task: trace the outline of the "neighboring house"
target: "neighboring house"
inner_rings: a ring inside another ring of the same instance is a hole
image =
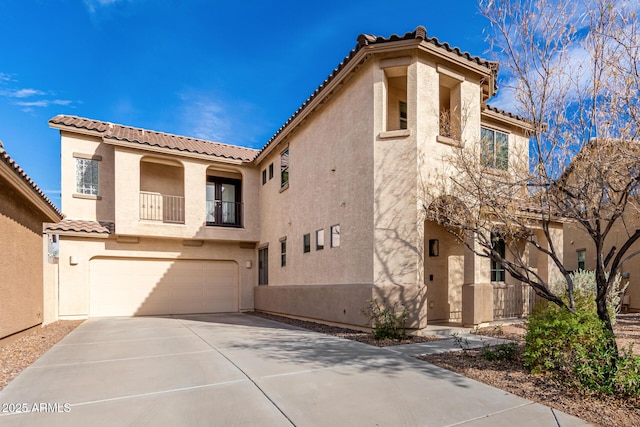
[[[564,229],[564,258],[566,268],[570,270],[587,270],[594,271],[596,267],[596,256],[595,245],[592,239],[581,227],[574,223],[566,223]],[[640,242],[636,242],[628,250],[620,269],[622,283],[628,285],[622,302],[624,310],[640,311]],[[638,204],[633,204],[626,210],[622,220],[618,221],[606,241],[602,253],[607,254],[612,247],[620,248],[640,225],[640,218],[638,214]]]
[[[500,266],[466,251],[442,226],[426,221],[422,197],[433,171],[444,171],[443,157],[460,147],[459,131],[465,141],[491,140],[488,162],[496,169],[507,169],[512,162],[528,161],[527,122],[485,104],[496,93],[497,64],[475,57],[426,36],[426,29],[419,27],[411,33],[387,38],[359,35],[356,47],[260,151],[71,116],[56,116],[49,125],[61,131],[62,154],[62,209],[67,219],[48,227],[48,233],[60,235],[59,317],[172,314],[226,311],[260,310],[344,324],[364,325],[367,320],[361,312],[370,298],[384,298],[391,304],[398,302],[410,310],[410,327],[424,327],[428,321],[461,321],[470,324],[527,313],[530,292],[505,276]],[[543,278],[553,270],[547,260],[535,260]],[[504,312],[506,298],[513,310]]]
[[[0,270],[2,274],[0,281],[0,340],[7,337],[43,323],[44,308],[43,303],[43,223],[62,220],[62,216],[60,212],[31,179],[15,162],[4,149],[0,142],[0,245],[4,253],[0,260]]]

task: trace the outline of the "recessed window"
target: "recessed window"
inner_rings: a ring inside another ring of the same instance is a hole
[[[266,169],[262,171],[262,185],[265,185],[267,181],[267,171]]]
[[[303,237],[303,253],[309,253],[311,249],[311,235],[309,234],[305,234]]]
[[[274,166],[272,162],[268,167],[268,179],[271,180],[273,178],[274,174]]]
[[[508,134],[483,127],[481,130],[481,146],[482,150],[481,157],[482,165],[488,167],[495,169],[504,170],[508,170]]]
[[[258,249],[258,285],[268,285],[268,247]]]
[[[399,105],[399,123],[400,129],[407,129],[407,103],[400,100]]]
[[[461,100],[461,83],[465,78],[452,71],[438,65],[439,79],[439,135],[456,140],[460,140],[461,136],[462,121]]]
[[[287,242],[286,237],[282,239],[281,239],[280,243],[281,255],[281,267],[285,267],[286,265]]]
[[[498,261],[491,260],[491,282],[504,282],[506,277],[505,267]],[[504,260],[506,252],[506,247],[504,239],[492,233],[491,238],[493,249]]]
[[[99,175],[98,171],[99,165],[98,161],[89,159],[76,158],[76,191],[78,194],[93,195],[98,196],[99,180]]]
[[[208,175],[206,187],[206,225],[211,226],[242,227],[241,180],[209,176]]]
[[[322,250],[324,247],[324,229],[322,229],[316,231],[316,250]]]
[[[281,153],[281,188],[286,186],[289,182],[289,151],[288,149]]]
[[[439,240],[437,239],[430,239],[428,243],[429,258],[430,257],[435,257],[439,256]]]
[[[586,250],[582,249],[577,251],[577,266],[578,270],[585,270],[586,268]]]
[[[340,245],[340,224],[331,226],[330,246],[333,248],[341,246]]]

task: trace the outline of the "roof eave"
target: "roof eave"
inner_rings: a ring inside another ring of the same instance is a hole
[[[53,123],[49,120],[49,127],[63,131],[98,137],[104,137],[104,132],[96,131],[78,127],[65,125],[63,124]]]
[[[486,108],[481,111],[481,118],[487,118],[505,123],[515,127],[521,128],[525,131],[534,131],[535,129],[533,125],[529,122],[525,120],[521,120],[517,118],[504,114]]]
[[[115,146],[129,148],[135,150],[141,150],[156,153],[169,154],[184,157],[235,165],[248,165],[252,160],[247,160],[228,158],[217,156],[210,154],[195,153],[176,149],[161,147],[143,143],[133,142],[110,138],[103,138],[103,141],[107,144]]]
[[[26,183],[21,177],[17,175],[14,169],[3,161],[0,161],[0,176],[9,181],[9,183],[34,205],[51,221],[58,221],[62,219],[62,215],[54,210],[40,195],[35,192],[33,188]]]

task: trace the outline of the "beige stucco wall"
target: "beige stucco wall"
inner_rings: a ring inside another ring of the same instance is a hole
[[[596,262],[595,244],[585,231],[577,224],[569,222],[565,224],[564,241],[564,256],[566,269],[576,270],[578,262],[577,257],[577,252],[585,249],[585,270],[595,270]],[[640,254],[637,254],[640,250],[640,242],[636,242],[627,252],[626,256],[636,255],[621,265],[621,273],[628,277],[621,280],[628,283],[626,293],[629,297],[629,310],[640,311]],[[633,233],[640,222],[634,209],[629,209],[624,218],[624,223],[618,222],[605,242],[604,255],[608,252],[612,246],[621,247],[628,238],[629,233]],[[626,224],[628,231],[624,229]]]
[[[155,175],[141,172],[141,163],[144,167],[142,172],[149,172],[148,162],[141,162],[144,158],[149,159],[149,154],[141,150],[119,147],[115,147],[115,211],[116,233],[120,235],[160,236],[199,239],[212,239],[246,241],[257,241],[259,226],[258,196],[259,180],[257,170],[251,167],[177,156],[172,153],[152,155],[156,161],[165,160],[172,163],[179,162],[182,166],[184,184],[185,224],[170,224],[157,221],[139,220],[139,195],[141,188],[141,178],[145,188],[157,188],[161,185],[169,190],[178,192],[177,186],[156,180],[155,184],[149,182]],[[242,198],[244,213],[244,228],[238,228],[206,226],[206,185],[207,173],[214,174],[219,170],[222,174],[231,172],[242,175]],[[171,166],[171,171],[176,173],[177,166]]]
[[[115,238],[101,239],[61,236],[60,241],[59,284],[59,318],[84,318],[91,315],[89,308],[90,276],[90,260],[97,257],[109,257],[151,259],[216,260],[237,262],[239,269],[239,310],[253,310],[253,286],[257,279],[257,270],[255,266],[255,251],[252,247],[244,248],[237,242],[204,242],[201,247],[183,246],[183,240],[140,237],[138,243],[118,243]],[[71,263],[72,256],[75,266]]]
[[[0,333],[0,339],[7,336],[39,324],[43,321],[43,294],[42,290],[43,276],[42,253],[42,223],[49,220],[6,180],[0,175],[0,246],[3,250],[3,255],[0,259]]]
[[[260,245],[269,245],[269,286],[291,285],[368,284],[372,283],[372,231],[373,225],[372,146],[373,95],[371,91],[373,64],[368,64],[335,94],[282,144],[274,149],[259,165],[260,171],[274,163],[275,177],[260,187]],[[289,146],[289,187],[285,190],[280,190],[280,153]],[[340,224],[341,238],[340,247],[330,248],[330,226]],[[287,237],[287,267],[280,267],[280,240]],[[325,241],[324,250],[316,250],[315,231],[324,229]],[[311,234],[311,253],[303,253],[303,234]]]
[[[115,217],[114,190],[114,151],[112,146],[102,143],[101,138],[84,135],[79,135],[62,131],[61,136],[61,209],[68,219],[114,221]],[[74,153],[86,156],[100,156],[99,165],[99,179],[98,198],[91,196],[77,195],[76,190],[76,162]]]

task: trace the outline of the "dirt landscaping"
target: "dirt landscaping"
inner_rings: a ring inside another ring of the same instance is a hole
[[[5,344],[0,343],[0,391],[10,382],[54,345],[84,321],[80,320],[68,321],[58,321],[42,327],[35,328],[16,340]]]

